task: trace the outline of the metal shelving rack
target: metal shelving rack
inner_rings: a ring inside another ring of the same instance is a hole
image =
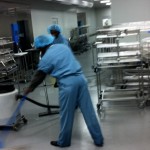
[[[17,71],[17,67],[16,62],[14,59],[13,55],[12,51],[13,52],[12,48],[14,47],[12,47],[13,41],[12,43],[11,39],[4,37],[5,38],[0,38],[0,78],[2,78],[11,74],[12,74]]]
[[[140,74],[143,71],[138,69],[138,77],[136,82],[136,86],[132,86],[133,82],[131,79],[134,77],[134,74],[128,74],[130,73],[123,71],[126,69],[136,69],[138,65],[141,69],[142,63],[141,54],[142,52],[140,42],[140,30],[136,29],[123,29],[125,28],[118,30],[101,30],[97,31],[99,35],[95,38],[102,42],[96,42],[96,46],[97,50],[96,49],[97,57],[97,63],[95,69],[96,74],[97,78],[97,86],[98,100],[97,109],[101,111],[99,112],[104,112],[104,102],[122,102],[133,101],[137,102],[137,106],[141,106],[141,104],[144,100],[144,97],[140,96],[138,96],[139,91],[143,88],[143,84],[141,84],[141,78],[139,78]],[[113,73],[113,75],[110,79],[114,81],[113,86],[102,89],[101,72],[106,69],[111,69]],[[128,37],[131,36],[136,36],[136,42],[120,42],[121,37],[122,38]],[[128,86],[131,85],[131,87]]]
[[[142,73],[143,72],[141,79],[142,85],[144,85],[144,86],[143,90],[138,94],[145,96],[145,100],[146,99],[144,104],[146,104],[146,102],[149,102],[150,98],[150,37],[143,39],[141,43],[142,47],[142,58],[145,64],[145,68],[141,68],[143,69]]]
[[[13,56],[13,42],[11,38],[3,37],[4,38],[0,38],[0,82],[4,82],[6,80],[10,82],[13,82],[18,84],[18,89],[20,93],[20,89],[18,81],[17,75],[18,67],[15,60]],[[17,131],[22,125],[27,123],[27,119],[19,113],[16,119],[16,121],[9,125],[0,125],[0,130],[6,130],[10,129],[11,130],[15,130]]]

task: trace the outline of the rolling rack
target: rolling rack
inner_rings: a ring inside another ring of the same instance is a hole
[[[146,90],[147,94],[144,93],[144,95],[147,95],[147,100],[145,104],[148,106],[150,106],[150,37],[148,38],[146,38],[142,40],[142,46],[143,50],[142,57],[145,63],[146,63],[147,72],[146,76],[145,73],[143,79],[142,77],[144,83],[145,79],[147,81],[147,85]],[[145,93],[145,88],[144,91]]]
[[[114,104],[114,105],[118,103],[122,105],[118,105],[120,106],[124,106],[124,102],[129,102],[129,106],[131,102],[136,102],[136,106],[141,106],[141,102],[143,105],[143,101],[145,101],[144,97],[138,95],[137,93],[139,93],[140,89],[143,89],[143,85],[141,82],[141,78],[139,78],[137,78],[137,86],[133,87],[130,87],[126,85],[130,83],[128,82],[132,80],[126,80],[126,75],[124,71],[126,69],[130,70],[131,69],[136,69],[138,65],[141,69],[142,64],[141,57],[140,34],[140,30],[136,29],[128,29],[122,28],[124,29],[114,30],[110,30],[112,29],[99,31],[97,32],[101,35],[97,35],[96,39],[98,39],[98,42],[96,42],[97,64],[94,70],[96,73],[97,81],[97,85],[98,101],[97,108],[102,116],[102,114],[104,115],[105,110],[108,106],[108,104]],[[109,82],[113,81],[113,84],[111,86],[102,88],[102,86],[101,73],[107,69],[112,70],[112,76]],[[136,36],[136,42],[120,42],[122,38],[128,37],[132,37],[130,36]],[[133,78],[135,74],[129,74],[128,72],[128,78]],[[138,77],[139,77],[140,73],[141,70],[137,69],[138,71]],[[132,81],[130,84],[133,84]]]
[[[143,104],[145,106],[150,106],[150,37],[146,38],[144,38],[141,43],[142,47],[142,59],[145,64],[144,69],[142,66],[141,70],[142,68],[141,81],[142,86],[143,84],[143,88],[140,92],[139,95],[145,97],[145,100]]]
[[[13,52],[12,47],[13,49],[13,43],[11,39],[12,38],[2,37],[4,38],[0,38],[0,84],[6,88],[5,85],[11,85],[11,91],[18,93],[18,90],[15,90],[15,89],[14,85],[17,80],[18,88],[19,90],[19,87],[18,80],[16,79],[15,78],[14,74],[16,73],[17,75],[18,67],[15,60],[13,56]],[[16,115],[16,121],[9,125],[5,124],[5,123],[0,125],[0,130],[13,130],[17,131],[22,125],[27,123],[27,119],[19,113],[17,117]]]

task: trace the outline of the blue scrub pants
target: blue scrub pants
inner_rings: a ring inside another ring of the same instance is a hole
[[[90,133],[93,139],[95,144],[102,144],[103,142],[103,138],[100,126],[97,119],[91,100],[91,98],[88,89],[87,82],[84,76],[83,75],[80,75],[76,76],[67,76],[67,77],[60,80],[59,81],[59,93],[60,113],[60,124],[61,124],[60,128],[60,132],[58,141],[57,144],[63,147],[70,146],[71,144],[71,139],[73,123],[74,119],[75,107],[78,106],[80,108],[87,126]]]

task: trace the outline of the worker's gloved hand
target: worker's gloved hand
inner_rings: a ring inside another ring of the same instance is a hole
[[[24,91],[24,95],[28,95],[29,93],[33,91],[33,89],[32,89],[28,87],[28,89],[27,87]]]

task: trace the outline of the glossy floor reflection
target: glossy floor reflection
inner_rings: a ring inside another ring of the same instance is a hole
[[[98,117],[101,125],[105,140],[105,144],[103,148],[96,147],[93,143],[83,119],[81,112],[78,109],[76,112],[73,131],[72,136],[72,143],[71,147],[64,149],[73,150],[100,150],[98,149],[105,150],[149,150],[150,144],[149,139],[150,141],[150,109],[148,108],[141,110],[137,108],[125,108],[113,108],[106,111],[105,116],[101,121],[99,115]],[[47,116],[48,117],[39,118],[38,115],[41,112],[45,112],[46,109],[41,108],[30,103],[26,102],[22,110],[22,114],[25,115],[28,120],[29,121],[27,125],[22,127],[18,132],[11,131],[8,136],[5,143],[6,147],[5,149],[10,150],[56,150],[61,149],[52,146],[48,143],[52,140],[56,140],[58,136],[59,130],[59,115]],[[88,78],[89,84],[89,88],[95,110],[96,110],[97,98],[97,92],[94,73],[91,69],[91,51],[88,52],[76,57],[80,60],[83,67],[84,72]],[[42,103],[46,103],[44,91],[42,87],[38,87],[30,96],[30,97]],[[58,105],[58,90],[48,85],[49,100],[51,104]],[[49,79],[47,79],[47,83],[49,83]]]

